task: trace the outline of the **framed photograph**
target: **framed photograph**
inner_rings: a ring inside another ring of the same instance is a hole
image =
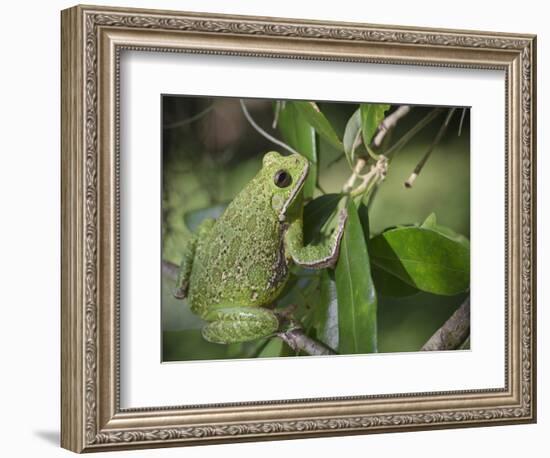
[[[84,6],[62,11],[62,447],[78,452],[533,422],[536,418],[535,234],[536,38],[526,35]]]

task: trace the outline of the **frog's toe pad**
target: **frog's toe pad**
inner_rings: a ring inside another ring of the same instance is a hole
[[[173,294],[174,298],[179,299],[185,299],[187,296],[187,285],[184,286],[176,288],[173,290]]]

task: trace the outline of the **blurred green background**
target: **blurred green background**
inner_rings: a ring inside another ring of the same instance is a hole
[[[270,150],[282,150],[250,127],[241,110],[239,99],[173,96],[165,95],[162,99],[162,146],[163,176],[162,203],[163,259],[179,264],[180,254],[192,227],[205,216],[218,216],[224,207],[259,170],[264,153]],[[402,186],[433,140],[443,121],[444,115],[439,116],[420,132],[392,159],[386,180],[379,186],[369,210],[371,234],[375,235],[391,225],[421,223],[430,213],[436,213],[438,222],[470,238],[470,153],[469,108],[465,112],[461,134],[457,135],[462,111],[458,109],[445,135],[437,146],[413,187],[409,189]],[[219,345],[206,342],[199,333],[204,322],[190,311],[186,302],[172,298],[173,279],[162,276],[162,361],[173,361],[283,356],[288,354],[279,338],[266,339],[244,344]],[[442,325],[464,299],[465,294],[448,298],[419,292],[414,296],[398,299],[380,296],[378,300],[378,347],[380,352],[398,352],[417,351],[436,329]],[[345,158],[337,161],[340,153],[319,138],[319,183],[324,192],[339,192],[351,172]],[[319,107],[342,138],[346,122],[359,105],[350,103],[318,102]],[[280,137],[273,127],[273,100],[247,99],[246,104],[255,121],[273,136]],[[388,141],[390,146],[430,111],[433,107],[415,106],[397,125]]]

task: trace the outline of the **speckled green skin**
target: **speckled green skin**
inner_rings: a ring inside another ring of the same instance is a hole
[[[205,220],[184,251],[175,296],[181,298],[187,296],[192,310],[209,323],[202,330],[203,337],[209,341],[223,344],[246,341],[268,336],[276,332],[280,321],[272,311],[263,307],[270,306],[279,295],[289,276],[289,268],[292,262],[314,268],[326,267],[335,264],[346,215],[340,214],[340,225],[331,238],[325,244],[316,246],[303,246],[302,225],[302,188],[308,172],[308,160],[299,155],[282,156],[274,151],[264,156],[262,169],[236,197],[217,221]],[[283,169],[292,176],[288,187],[278,187],[274,181],[275,173]]]

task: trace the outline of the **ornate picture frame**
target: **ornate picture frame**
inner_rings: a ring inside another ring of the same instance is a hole
[[[536,117],[536,36],[526,35],[282,19],[85,6],[78,6],[62,11],[62,336],[62,403],[61,446],[76,452],[322,436],[535,422],[536,418]],[[241,56],[496,70],[505,71],[506,117],[505,121],[506,175],[505,267],[506,271],[505,388],[418,393],[192,406],[127,409],[120,408],[119,295],[119,137],[120,55],[123,50]]]

